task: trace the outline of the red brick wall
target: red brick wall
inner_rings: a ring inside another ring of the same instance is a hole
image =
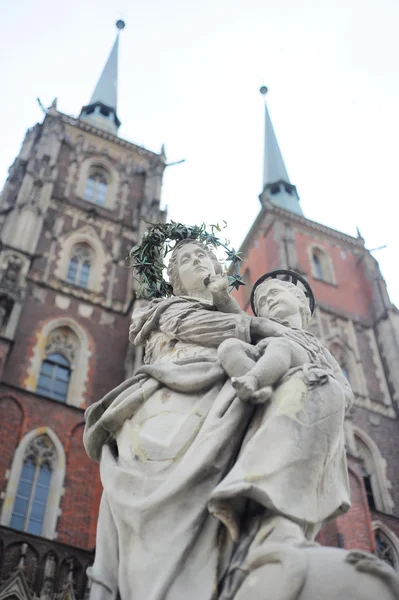
[[[128,344],[128,331],[130,319],[130,315],[115,314],[115,322],[111,325],[100,325],[101,308],[95,307],[92,316],[88,318],[84,318],[78,315],[79,300],[72,297],[70,307],[66,310],[59,309],[55,304],[55,292],[48,290],[45,303],[41,303],[33,297],[31,285],[28,295],[32,300],[24,305],[14,343],[4,374],[4,380],[8,383],[18,386],[23,387],[33,350],[37,340],[37,335],[46,323],[60,317],[69,317],[75,320],[87,333],[91,355],[89,359],[89,375],[86,387],[85,397],[88,404],[99,399],[111,389],[123,381],[124,377],[124,362]]]
[[[84,423],[80,422],[68,433],[66,450],[67,456],[67,467],[65,483],[65,493],[61,505],[62,512],[57,526],[58,540],[62,542],[90,549],[89,537],[91,521],[97,522],[97,513],[93,511],[93,495],[96,489],[98,466],[89,459],[83,447],[82,440]]]
[[[357,264],[358,258],[353,253],[342,247],[317,240],[317,245],[324,249],[331,258],[334,270],[337,285],[332,285],[312,278],[308,249],[316,240],[304,232],[295,231],[295,241],[299,267],[307,276],[314,292],[317,301],[339,311],[343,311],[363,319],[371,316],[370,310],[372,295],[372,289],[363,272],[362,265]]]
[[[0,421],[1,425],[0,448],[0,492],[5,492],[7,484],[5,477],[6,470],[10,468],[14,452],[24,435],[34,429],[45,426],[50,427],[60,440],[66,455],[65,493],[61,503],[62,513],[57,524],[58,540],[76,546],[89,549],[93,547],[92,524],[96,522],[101,489],[98,484],[98,465],[88,458],[84,449],[82,440],[83,428],[83,411],[55,401],[41,398],[23,391],[17,393],[8,389],[6,385],[0,385]]]
[[[375,549],[375,545],[371,521],[371,517],[361,475],[354,470],[358,471],[357,464],[349,472],[349,477],[351,493],[351,508],[348,513],[337,518],[336,521],[338,533],[342,535],[345,548],[358,548],[372,553]]]
[[[4,396],[4,389],[0,397],[0,421],[1,425],[0,446],[0,491],[4,491],[6,482],[5,477],[7,469],[11,468],[12,461],[15,450],[19,442],[24,425],[24,410],[22,404],[12,393]]]
[[[256,281],[265,273],[278,267],[279,263],[280,250],[278,243],[275,238],[275,232],[272,227],[265,235],[262,231],[260,233],[248,251],[246,256],[241,265],[241,274],[243,274],[248,268],[251,282],[251,288]],[[239,302],[241,306],[245,306],[245,299],[247,291],[242,287],[237,291],[233,294]],[[248,312],[251,312],[250,307]]]

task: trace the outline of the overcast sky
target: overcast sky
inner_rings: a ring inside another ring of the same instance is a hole
[[[305,216],[355,236],[358,225],[369,249],[387,244],[387,248],[375,252],[393,300],[399,306],[399,286],[397,260],[399,255],[398,204],[399,76],[399,0],[218,0],[148,0],[139,3],[128,0],[40,0],[0,0],[2,11],[0,22],[1,132],[0,157],[0,188],[18,151],[26,129],[43,118],[36,97],[47,107],[56,95],[60,111],[76,116],[88,101],[114,41],[116,19],[122,17],[127,24],[120,41],[119,100],[120,136],[158,152],[164,142],[169,161],[185,158],[187,163],[166,169],[162,201],[168,206],[169,217],[190,224],[226,219],[231,242],[238,247],[258,212],[262,180],[263,130],[263,101],[258,91],[261,84],[269,86],[268,107],[291,180],[297,187]]]

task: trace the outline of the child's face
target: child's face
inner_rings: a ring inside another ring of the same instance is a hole
[[[259,317],[270,318],[277,318],[283,320],[295,314],[299,314],[300,308],[300,301],[283,282],[273,279],[266,282],[260,285],[256,295],[256,312]]]

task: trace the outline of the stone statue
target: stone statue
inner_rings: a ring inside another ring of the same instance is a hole
[[[87,409],[84,442],[89,456],[100,463],[103,492],[97,531],[96,558],[89,572],[92,600],[144,600],[203,600],[235,598],[264,598],[273,574],[266,569],[271,547],[290,548],[305,563],[301,553],[315,551],[302,545],[311,544],[322,522],[349,509],[349,491],[344,450],[343,425],[345,407],[352,401],[350,388],[333,358],[312,335],[303,330],[310,313],[301,291],[281,282],[267,282],[255,293],[259,317],[246,315],[227,293],[227,284],[221,264],[207,246],[188,239],[176,245],[170,257],[168,272],[175,296],[165,299],[155,299],[133,312],[130,339],[135,345],[145,345],[145,363],[134,375]],[[286,600],[315,598],[320,596],[294,596],[295,589]]]

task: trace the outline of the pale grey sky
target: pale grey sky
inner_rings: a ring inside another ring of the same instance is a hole
[[[399,54],[399,0],[251,0],[204,0],[199,3],[181,0],[134,2],[127,0],[40,0],[17,0],[13,3],[2,0],[0,25],[1,129],[0,164],[0,188],[27,129],[43,117],[36,101],[37,95],[47,107],[56,95],[60,111],[77,116],[82,105],[88,102],[114,40],[116,18],[123,17],[127,23],[120,42],[119,99],[120,136],[156,151],[165,143],[169,160],[187,159],[185,164],[169,168],[165,174],[163,200],[168,206],[170,218],[191,224],[226,219],[231,243],[238,246],[258,213],[262,174],[263,132],[263,102],[257,88],[264,83],[269,87],[268,106],[292,183],[296,184],[305,216],[354,235],[358,225],[370,249],[387,243],[388,248],[373,253],[380,263],[393,301],[399,306],[399,283],[396,266],[399,255],[397,164],[399,131],[399,83],[397,62]]]

